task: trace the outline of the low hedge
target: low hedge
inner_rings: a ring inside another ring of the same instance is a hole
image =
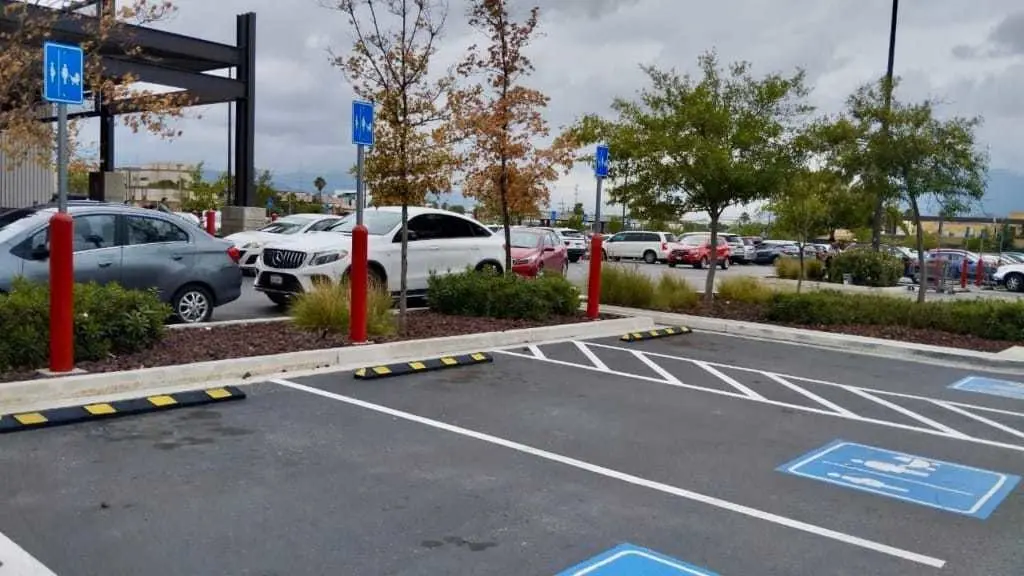
[[[783,279],[790,279],[795,280],[799,278],[800,274],[800,263],[798,258],[794,257],[782,257],[775,260],[775,266],[776,276]],[[817,281],[825,279],[825,273],[823,263],[815,258],[805,258],[804,263],[804,279]]]
[[[160,301],[155,291],[128,290],[116,284],[102,285],[92,283],[74,285],[74,337],[75,357],[76,361],[90,361],[147,349],[159,342],[164,334],[166,321],[173,312],[168,305]],[[49,286],[16,279],[10,293],[0,295],[0,371],[39,368],[47,364],[49,356]]]
[[[433,310],[442,314],[515,319],[542,320],[555,316],[565,316],[578,314],[580,305],[580,293],[578,288],[562,276],[548,275],[537,278],[525,278],[515,275],[505,275],[467,270],[463,272],[444,275],[432,275],[428,281],[428,306]]]
[[[904,266],[902,260],[889,254],[867,250],[855,250],[836,254],[832,259],[827,271],[829,282],[842,283],[845,274],[851,274],[853,284],[876,287],[897,286],[904,273]]]

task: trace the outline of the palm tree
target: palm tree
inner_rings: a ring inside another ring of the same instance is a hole
[[[318,192],[318,200],[321,204],[323,202],[323,198],[322,193],[327,184],[326,180],[321,176],[317,176],[313,183]]]

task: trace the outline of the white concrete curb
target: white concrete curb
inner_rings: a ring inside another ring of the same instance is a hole
[[[901,358],[940,360],[969,365],[976,369],[1006,369],[1015,371],[1024,370],[1024,354],[1014,348],[1000,353],[993,353],[897,341],[813,330],[699,316],[695,316],[613,306],[601,305],[601,312],[609,314],[648,316],[660,325],[684,325],[694,330],[746,337],[753,337],[782,342],[817,346],[870,354]]]
[[[514,330],[318,350],[116,372],[87,374],[0,384],[0,414],[57,407],[137,396],[198,388],[221,382],[239,384],[256,381],[280,374],[329,367],[340,369],[406,361],[558,340],[615,336],[635,331],[652,329],[655,323],[646,315],[635,317]]]
[[[169,329],[182,329],[213,328],[223,326],[247,325],[286,321],[291,318],[289,315],[285,314],[280,316],[264,317],[209,322],[185,324],[171,324],[165,325]],[[426,310],[430,309],[426,307],[413,307],[406,310],[412,312]],[[399,311],[395,308],[391,313],[397,315]]]

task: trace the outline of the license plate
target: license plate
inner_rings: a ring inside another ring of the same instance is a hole
[[[271,275],[269,279],[271,285],[279,285],[283,284],[283,277],[276,275]]]

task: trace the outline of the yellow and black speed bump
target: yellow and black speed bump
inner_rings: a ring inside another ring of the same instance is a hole
[[[240,400],[246,397],[245,393],[235,387],[225,387],[190,391],[132,399],[30,412],[0,415],[0,433],[70,424],[94,420],[146,413],[234,400]]]
[[[447,356],[425,360],[402,363],[398,363],[361,368],[354,372],[354,377],[358,379],[375,379],[447,369],[462,366],[475,365],[493,362],[493,357],[485,353],[480,352],[471,354]]]
[[[644,331],[640,332],[634,332],[626,334],[620,337],[621,341],[631,342],[655,339],[678,335],[688,334],[692,332],[690,328],[683,326],[670,327]]]

